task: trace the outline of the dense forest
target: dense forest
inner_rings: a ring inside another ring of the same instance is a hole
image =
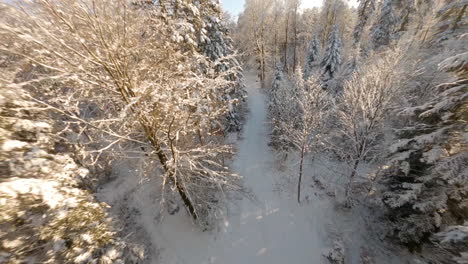
[[[9,1],[0,1],[0,263],[337,263],[457,263],[468,263],[468,0],[359,0],[357,7],[344,0],[323,0],[320,7],[304,9],[300,0],[245,0],[244,10],[236,17],[223,10],[218,0],[51,0]]]
[[[300,179],[302,171],[302,160],[307,153],[344,163],[348,173],[344,182],[345,206],[351,207],[353,197],[372,196],[380,205],[377,210],[384,210],[381,217],[387,227],[387,237],[412,249],[420,252],[427,242],[441,241],[442,249],[459,244],[458,250],[450,248],[451,253],[466,248],[467,155],[466,151],[467,69],[467,1],[382,1],[362,0],[355,11],[342,1],[324,1],[322,8],[298,12],[299,1],[248,1],[235,31],[239,50],[256,60],[247,61],[257,69],[262,86],[268,89],[269,112],[272,125],[271,144],[280,152],[298,151],[301,158],[298,193],[300,203]],[[360,167],[369,167],[375,171],[367,175],[360,175]],[[444,262],[443,257],[436,262]]]

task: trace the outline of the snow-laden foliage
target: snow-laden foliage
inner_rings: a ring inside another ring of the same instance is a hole
[[[294,149],[300,150],[304,147],[306,152],[310,151],[311,144],[315,144],[317,140],[321,137],[321,127],[324,126],[327,114],[330,109],[331,101],[327,92],[322,89],[319,82],[313,75],[307,80],[303,79],[302,73],[299,68],[292,77],[291,86],[284,85],[279,87],[282,91],[277,94],[288,95],[283,97],[277,97],[275,101],[277,103],[271,106],[279,113],[287,113],[290,115],[284,115],[282,119],[274,120],[275,128],[284,132],[281,134],[282,142],[287,145],[281,148],[286,150],[288,145]],[[296,111],[291,111],[292,108]]]
[[[226,21],[221,20],[222,15],[220,5],[218,0],[207,1],[207,4],[202,6],[204,16],[203,16],[205,27],[206,37],[199,45],[202,51],[211,61],[216,62],[215,69],[219,72],[227,72],[237,68],[239,70],[227,76],[228,80],[233,81],[225,88],[227,89],[225,97],[226,104],[229,104],[229,110],[227,118],[226,131],[237,131],[241,129],[242,109],[246,94],[239,62],[234,55],[233,41],[230,36],[226,25]]]
[[[369,22],[376,8],[376,5],[375,0],[361,0],[358,7],[357,12],[358,13],[357,22],[354,29],[353,34],[353,46],[358,47],[365,29]]]
[[[447,230],[437,233],[436,236],[440,239],[442,243],[453,243],[468,242],[468,223],[463,224],[465,225],[453,226],[447,228]]]
[[[278,67],[272,85],[272,87],[269,92],[268,112],[269,118],[272,124],[271,140],[270,142],[275,148],[279,150],[286,151],[290,147],[288,143],[283,136],[285,133],[280,126],[276,126],[275,124],[287,121],[291,116],[294,116],[297,111],[297,105],[291,104],[288,100],[289,97],[293,96],[294,90],[289,79],[282,71],[281,67]]]
[[[460,256],[453,257],[453,260],[458,264],[464,264],[468,263],[468,250],[466,246],[468,242],[468,222],[466,222],[462,225],[451,226],[440,232],[435,235],[435,239],[439,241],[443,245],[450,248],[454,249],[459,252],[460,252]]]
[[[337,240],[333,242],[333,247],[324,251],[322,254],[326,259],[328,263],[333,264],[344,264],[345,262],[345,248],[342,240]]]
[[[439,230],[449,230],[463,224],[468,217],[468,182],[467,127],[466,123],[468,96],[468,59],[466,55],[467,39],[458,35],[459,31],[449,27],[444,32],[440,32],[440,28],[434,28],[433,41],[436,44],[426,49],[430,56],[420,63],[430,70],[430,64],[438,61],[438,72],[431,74],[437,76],[446,72],[446,78],[428,84],[433,86],[432,94],[422,101],[417,100],[411,105],[402,109],[399,113],[400,119],[409,120],[395,130],[395,142],[390,149],[390,162],[380,170],[383,185],[381,199],[388,209],[387,215],[390,225],[390,236],[410,246],[420,246]],[[441,247],[450,249],[446,252],[463,252],[459,247],[451,248],[450,243],[442,239]],[[446,20],[453,22],[460,12],[453,12],[451,16],[439,17],[439,24]],[[445,261],[456,258],[451,254],[442,254],[437,257]],[[446,39],[443,45],[451,45],[451,49],[441,48],[441,36]],[[454,5],[448,3],[442,10]]]
[[[342,60],[342,46],[341,39],[340,35],[336,26],[335,26],[329,37],[326,50],[325,51],[324,56],[321,62],[322,70],[322,74],[325,81],[327,81],[334,78],[340,67]]]
[[[292,77],[292,82],[290,87],[284,85],[279,87],[284,90],[277,94],[284,95],[282,98],[276,98],[275,102],[272,106],[274,112],[279,113],[278,118],[272,121],[273,129],[277,134],[274,135],[278,138],[275,143],[275,147],[281,150],[286,151],[292,150],[298,152],[300,157],[298,192],[297,199],[300,204],[300,191],[303,168],[304,158],[321,143],[322,139],[323,128],[326,123],[331,106],[331,99],[329,93],[322,89],[320,82],[312,75],[308,80],[304,81],[300,67]]]
[[[268,109],[270,117],[272,118],[280,115],[281,114],[275,110],[277,110],[276,106],[282,98],[281,97],[280,90],[283,89],[282,85],[284,85],[285,79],[285,78],[284,74],[282,70],[282,66],[278,66],[275,72],[273,80],[271,89],[269,89],[268,94]]]
[[[142,260],[144,256],[144,249],[139,250],[141,254],[130,254],[131,245],[119,238],[115,222],[108,216],[106,204],[98,203],[90,192],[82,187],[90,176],[88,170],[78,165],[73,159],[73,153],[57,153],[58,147],[67,147],[67,144],[61,143],[54,136],[53,130],[54,122],[48,117],[46,109],[28,99],[28,94],[20,89],[11,89],[3,87],[0,91],[0,168],[2,168],[2,179],[0,186],[0,263],[94,263],[124,263]]]
[[[304,68],[304,79],[307,80],[314,72],[314,67],[315,69],[319,65],[318,60],[319,62],[320,50],[320,43],[317,37],[315,36],[311,41],[309,45],[309,49],[307,55]]]
[[[396,101],[397,90],[400,83],[401,73],[398,67],[401,59],[401,52],[388,51],[371,58],[369,63],[354,73],[350,80],[346,81],[336,109],[336,126],[331,133],[327,143],[333,151],[346,161],[350,168],[349,184],[346,188],[346,195],[349,199],[352,193],[351,186],[358,169],[361,162],[374,159],[380,150],[384,128],[385,121]]]
[[[392,217],[396,223],[395,227],[395,233],[402,242],[409,243],[413,242],[420,243],[425,237],[439,228],[441,224],[441,220],[452,215],[466,215],[467,206],[466,202],[468,186],[468,157],[466,153],[466,136],[456,131],[466,131],[466,125],[463,120],[466,110],[466,104],[468,96],[466,81],[462,80],[439,86],[439,93],[429,102],[423,105],[404,109],[402,114],[412,117],[416,120],[413,126],[400,129],[396,131],[400,139],[391,149],[394,154],[394,161],[387,169],[383,170],[384,182],[388,189],[383,195],[383,201],[391,209]],[[449,58],[440,65],[448,69],[458,69],[456,63],[447,68],[447,63],[458,61],[454,58]],[[466,65],[463,69],[466,76]]]
[[[137,0],[134,4],[141,8],[142,6],[155,12],[162,12],[162,18],[166,19],[170,30],[168,34],[173,41],[177,43],[188,52],[195,52],[206,56],[208,60],[215,64],[214,69],[221,74],[225,74],[225,78],[229,81],[226,85],[221,99],[228,106],[228,110],[223,121],[226,131],[237,131],[241,129],[242,113],[242,107],[245,100],[245,88],[242,82],[242,70],[237,58],[229,32],[225,23],[222,19],[222,14],[219,1],[215,0],[206,1],[202,4],[192,1],[185,1],[177,0],[163,3],[162,7],[157,3]],[[201,67],[203,70],[206,66]]]
[[[353,33],[352,49],[348,57],[348,59],[343,66],[342,75],[344,79],[348,79],[356,69],[362,57],[366,57],[368,55],[369,51],[368,35],[371,22],[376,9],[376,0],[361,0],[358,7],[357,12],[357,21]],[[363,37],[367,40],[363,44]]]
[[[231,147],[222,143],[223,121],[235,99],[228,102],[229,92],[226,88],[234,84],[228,76],[238,75],[239,68],[235,67],[222,72],[217,71],[217,66],[224,58],[213,61],[198,51],[198,43],[209,40],[203,25],[203,4],[183,1],[174,1],[179,4],[149,5],[145,0],[130,4],[126,1],[106,1],[93,2],[92,9],[84,3],[73,1],[54,2],[42,0],[29,3],[21,10],[4,4],[4,15],[0,28],[3,49],[10,53],[25,56],[33,63],[30,72],[31,78],[25,82],[15,83],[11,80],[7,85],[14,87],[29,85],[35,94],[34,100],[65,116],[65,133],[71,126],[77,133],[74,139],[96,166],[99,156],[112,157],[113,152],[126,149],[137,143],[147,155],[159,163],[150,162],[146,165],[149,172],[156,167],[162,171],[162,188],[177,193],[189,212],[199,224],[213,226],[218,211],[223,209],[224,192],[240,191],[239,177],[223,165],[223,160],[232,154]]]
[[[458,1],[449,1],[441,8],[437,11],[436,16],[437,24],[436,22],[434,33],[435,35],[433,39],[434,42],[438,42],[446,40],[454,37],[459,35],[466,34],[466,28],[468,24],[467,12],[468,0],[460,0]]]
[[[412,145],[405,145],[406,149],[399,148],[395,159],[391,165],[382,170],[385,185],[389,188],[382,196],[383,201],[391,210],[391,218],[395,221],[394,234],[401,242],[409,244],[422,242],[426,238],[442,226],[442,218],[458,211],[463,212],[466,208],[466,188],[468,171],[466,154],[444,159],[449,154],[446,150],[437,146],[425,152],[420,152],[421,148],[430,146],[435,142],[444,140],[444,136],[440,134],[436,136],[431,135],[427,137],[422,136],[414,138]],[[450,209],[449,205],[450,201],[460,204]],[[425,168],[431,165],[430,170]],[[443,162],[438,162],[443,158]]]
[[[397,22],[394,11],[394,0],[384,0],[379,14],[378,18],[372,28],[371,36],[374,49],[378,49],[382,46],[386,46],[390,44],[392,40],[395,29],[396,23]]]

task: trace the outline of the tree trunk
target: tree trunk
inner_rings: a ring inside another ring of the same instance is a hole
[[[354,163],[351,175],[350,174],[348,185],[347,183],[345,194],[346,201],[346,205],[347,207],[351,207],[350,198],[352,190],[352,183],[354,178],[357,173],[357,169],[360,162],[360,156]]]
[[[278,69],[277,68],[277,52],[278,32],[278,12],[277,8],[278,3],[275,1],[275,8],[274,25],[275,30],[274,33],[274,57],[273,55],[274,63],[274,70]]]
[[[276,70],[277,66],[277,30],[275,30],[274,39],[274,70]]]
[[[297,61],[296,63],[297,57],[296,59],[297,53],[297,14],[298,2],[296,2],[294,13],[294,45],[293,50],[294,48],[293,57],[293,72],[296,68],[296,67]]]
[[[288,44],[288,39],[289,21],[289,13],[291,12],[287,12],[286,24],[285,33],[285,42],[284,59],[284,70],[287,74],[288,72],[288,64],[287,60]]]
[[[131,111],[135,113],[137,116],[138,121],[143,128],[146,136],[155,150],[157,154],[159,160],[164,169],[165,173],[168,173],[169,181],[176,186],[177,190],[190,214],[195,220],[198,218],[196,214],[195,209],[184,188],[176,179],[174,172],[169,168],[167,164],[168,160],[167,155],[162,151],[160,141],[154,137],[154,132],[149,124],[151,123],[145,115],[143,115],[135,108],[138,104],[132,106],[130,103],[130,99],[136,96],[131,86],[117,83],[116,84],[123,99],[130,107]]]
[[[175,176],[174,171],[170,169],[167,165],[168,159],[166,155],[162,150],[158,141],[155,139],[148,133],[151,130],[147,126],[143,125],[146,133],[152,145],[155,149],[159,160],[168,176],[169,179],[173,185],[175,185],[178,192],[184,204],[195,221],[198,217],[196,213],[195,209],[184,188],[179,181],[176,180]]]
[[[305,145],[303,145],[301,149],[301,155],[300,168],[299,172],[298,187],[297,186],[298,190],[297,198],[299,205],[300,203],[301,189],[301,185],[303,170],[303,163],[305,151]]]
[[[330,9],[329,6],[326,10],[325,21],[325,26],[322,33],[321,44],[322,47],[326,47],[327,40],[328,36],[329,16]]]
[[[265,68],[266,68],[265,64],[266,65],[265,59],[266,55],[265,54],[265,49],[264,44],[262,41],[261,50],[261,58],[262,62],[261,75],[261,85],[263,89],[264,87],[265,78],[266,73],[264,72],[266,72]]]

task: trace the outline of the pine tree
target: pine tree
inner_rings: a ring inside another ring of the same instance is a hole
[[[211,0],[203,4],[204,22],[204,31],[206,35],[199,38],[199,45],[202,52],[212,61],[217,63],[216,70],[223,73],[230,72],[227,78],[233,84],[226,88],[227,90],[225,101],[229,103],[229,110],[226,119],[226,131],[239,131],[241,128],[241,118],[242,104],[245,100],[246,93],[243,81],[243,77],[240,65],[235,55],[232,38],[229,35],[228,29],[224,21],[221,20],[222,14],[219,0]],[[230,103],[234,101],[234,105]]]
[[[324,76],[324,80],[327,81],[334,78],[335,74],[339,70],[341,62],[341,53],[342,45],[338,30],[336,26],[335,26],[330,36],[328,41],[328,45],[326,49],[325,55],[321,63],[323,71],[322,75]]]
[[[313,68],[317,66],[317,62],[319,59],[320,48],[320,44],[318,38],[315,36],[311,41],[308,52],[304,69],[304,78],[307,80],[312,74]]]
[[[358,14],[357,23],[354,30],[353,35],[353,46],[357,48],[358,47],[361,40],[362,35],[366,26],[375,10],[375,0],[361,0],[359,4],[357,12]]]
[[[456,24],[459,17],[465,12],[468,1],[450,2],[437,12],[438,25],[445,25],[436,28],[432,37],[434,45],[429,45],[427,51],[431,56],[425,61],[419,62],[424,66],[437,64],[438,68],[431,75],[443,75],[444,79],[432,88],[434,92],[428,100],[423,100],[403,109],[400,113],[408,122],[395,130],[396,142],[390,149],[391,159],[379,174],[381,178],[381,198],[387,209],[387,216],[390,228],[389,235],[408,246],[419,247],[440,230],[445,230],[434,238],[441,238],[438,247],[445,248],[447,253],[464,255],[465,259],[453,256],[438,255],[436,263],[466,263],[466,241],[463,248],[451,243],[448,238],[455,229],[460,229],[462,224],[468,220],[466,200],[468,200],[468,141],[462,132],[467,131],[468,101],[468,54],[466,50],[468,40],[457,37],[468,29],[466,24]],[[446,41],[445,45],[450,45],[451,49],[441,48],[440,41]]]
[[[282,71],[283,66],[281,65],[277,65],[277,67],[275,71],[274,78],[272,83],[272,87],[269,91],[269,100],[270,106],[275,104],[275,99],[276,101],[275,95],[276,97],[276,92],[280,89],[280,85],[281,85],[284,79],[284,75]]]
[[[279,150],[284,150],[288,149],[287,143],[284,137],[285,131],[281,129],[281,127],[277,125],[283,122],[289,118],[294,111],[293,106],[286,98],[290,98],[292,95],[292,91],[290,83],[283,72],[284,67],[278,63],[274,79],[272,84],[272,88],[269,93],[269,101],[268,105],[269,115],[273,128],[271,133],[271,137],[270,144]]]
[[[393,0],[385,0],[382,5],[380,13],[376,22],[373,27],[371,35],[372,42],[374,49],[378,49],[379,47],[389,45],[392,39],[395,27],[397,21],[394,13],[393,6]]]

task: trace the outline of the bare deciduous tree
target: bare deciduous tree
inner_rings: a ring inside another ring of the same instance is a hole
[[[4,7],[8,10],[0,25],[0,36],[7,41],[0,43],[0,49],[6,52],[23,56],[37,68],[36,76],[26,84],[37,86],[43,80],[48,80],[57,86],[52,97],[41,97],[41,91],[37,91],[35,100],[63,114],[83,126],[89,137],[79,136],[79,142],[85,144],[97,138],[105,138],[111,143],[100,150],[112,150],[111,146],[122,140],[140,144],[148,149],[148,155],[158,160],[164,173],[162,188],[168,187],[179,194],[191,216],[201,224],[211,223],[213,212],[222,204],[224,192],[240,190],[239,178],[223,165],[222,158],[232,153],[231,147],[223,144],[217,133],[221,130],[220,120],[228,111],[223,95],[231,83],[226,77],[239,69],[228,70],[220,73],[215,70],[217,62],[212,62],[196,50],[196,40],[203,37],[203,30],[193,17],[201,14],[192,11],[198,7],[186,2],[187,8],[180,8],[168,13],[167,6],[159,7],[145,2],[118,0],[60,1],[38,0]],[[90,106],[93,110],[84,114],[83,105]],[[8,85],[26,85],[6,80]],[[187,12],[174,19],[177,12]],[[93,132],[106,136],[95,137]]]
[[[313,151],[314,145],[317,146],[322,137],[323,128],[328,116],[331,105],[331,101],[328,93],[322,89],[319,81],[313,76],[306,81],[303,80],[302,71],[299,67],[293,77],[293,87],[281,86],[280,89],[287,89],[284,93],[290,93],[281,98],[284,102],[276,106],[281,108],[276,110],[282,112],[290,114],[278,122],[273,123],[281,133],[282,143],[288,145],[280,149],[287,150],[292,149],[299,152],[300,159],[298,183],[297,188],[297,197],[298,203],[300,203],[301,185],[303,173],[304,160],[307,155]],[[283,107],[292,108],[295,110],[287,109],[281,109]]]
[[[398,64],[401,58],[401,53],[397,52],[389,51],[385,54],[381,53],[374,56],[374,62],[363,67],[358,71],[354,73],[350,80],[345,82],[344,90],[336,109],[337,127],[336,136],[328,140],[328,144],[350,165],[351,170],[346,188],[346,195],[348,206],[350,201],[350,197],[352,190],[352,183],[357,173],[359,165],[366,159],[373,155],[373,151],[379,146],[379,142],[384,131],[384,123],[394,104],[398,91],[401,76],[399,74]],[[340,138],[344,141],[338,144],[331,142]]]

